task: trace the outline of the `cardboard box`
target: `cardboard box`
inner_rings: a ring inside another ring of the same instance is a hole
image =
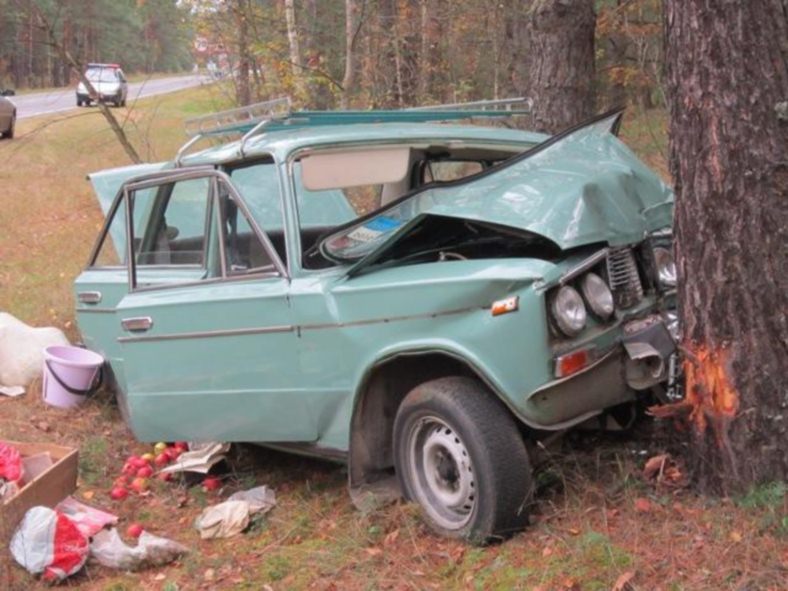
[[[18,449],[23,459],[40,454],[50,454],[53,463],[24,484],[17,494],[0,504],[0,544],[5,545],[24,515],[31,507],[41,505],[53,507],[75,490],[78,470],[78,449],[45,443],[23,443],[6,440],[0,440]]]

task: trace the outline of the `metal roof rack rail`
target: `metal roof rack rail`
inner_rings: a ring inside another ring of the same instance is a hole
[[[237,133],[239,126],[255,125],[268,120],[287,117],[291,112],[291,97],[280,97],[278,98],[228,110],[218,112],[186,120],[185,125],[186,133],[191,136],[200,135],[208,135],[225,133]]]
[[[291,113],[291,97],[280,97],[272,100],[260,102],[246,106],[218,112],[186,120],[184,124],[187,135],[191,136],[189,140],[179,148],[174,160],[175,166],[180,168],[182,159],[190,148],[203,138],[209,136],[216,136],[243,133],[239,150],[242,157],[246,141],[273,120],[286,119]]]
[[[406,108],[405,111],[461,111],[465,110],[486,111],[510,111],[514,114],[525,114],[530,113],[533,107],[533,99],[525,97],[511,97],[513,98],[485,100],[425,106]]]

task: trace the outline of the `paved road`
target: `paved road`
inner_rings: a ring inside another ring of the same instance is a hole
[[[19,119],[60,112],[76,108],[75,88],[66,88],[42,93],[27,94],[11,97],[12,102],[16,103]],[[129,105],[136,99],[167,93],[199,85],[203,83],[209,83],[209,79],[198,75],[188,75],[165,78],[152,79],[144,82],[130,83],[127,100]]]

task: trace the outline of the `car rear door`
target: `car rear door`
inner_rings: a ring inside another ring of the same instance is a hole
[[[187,175],[180,173],[127,185],[129,291],[118,304],[115,316],[122,335],[117,339],[123,361],[129,418],[135,434],[142,440],[313,441],[317,438],[315,410],[298,387],[297,336],[291,321],[288,275],[264,230],[258,227],[229,178],[218,170]]]

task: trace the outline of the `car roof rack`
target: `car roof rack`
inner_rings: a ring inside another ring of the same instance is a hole
[[[478,118],[500,118],[532,114],[533,100],[524,97],[446,104],[394,110],[292,111],[289,96],[275,99],[190,119],[185,122],[186,133],[192,137],[179,150],[175,159],[176,166],[180,166],[181,160],[189,148],[204,137],[242,134],[239,151],[242,157],[248,140],[262,131],[275,131],[280,129],[368,123],[413,123],[451,121]]]

